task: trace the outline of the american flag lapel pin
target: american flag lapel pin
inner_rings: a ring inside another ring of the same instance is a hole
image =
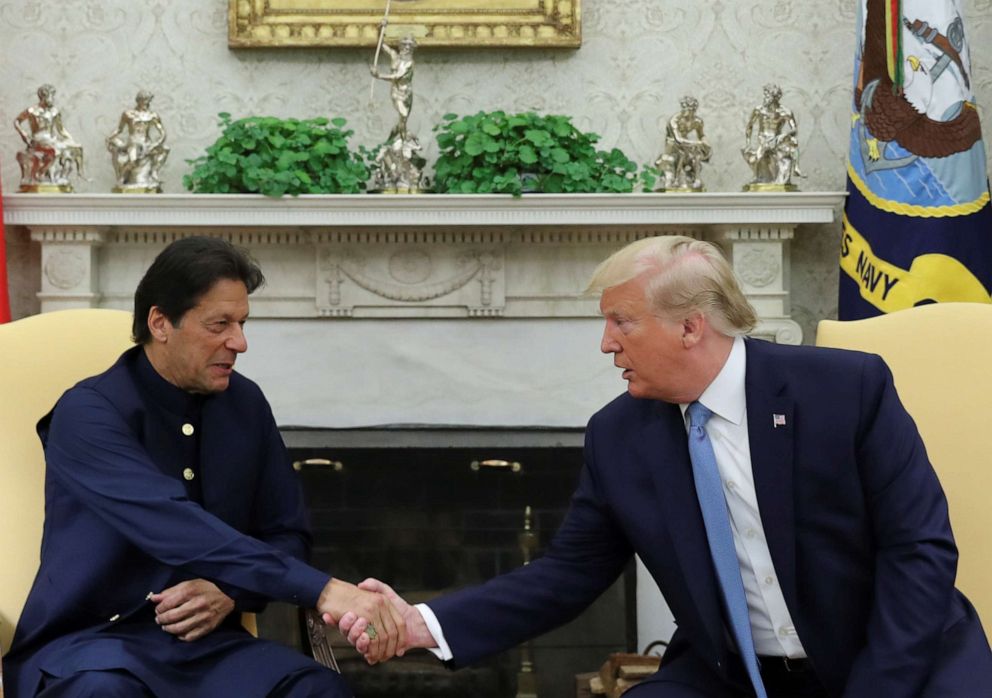
[[[786,418],[784,414],[773,414],[773,428],[778,428],[779,426],[786,427]]]

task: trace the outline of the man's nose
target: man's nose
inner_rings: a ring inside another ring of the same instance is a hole
[[[601,344],[600,348],[602,352],[607,354],[612,353],[616,353],[620,351],[620,344],[614,339],[610,321],[607,321],[601,340]]]
[[[247,341],[244,329],[241,325],[235,323],[235,328],[226,343],[227,348],[237,353],[244,353],[247,349]]]

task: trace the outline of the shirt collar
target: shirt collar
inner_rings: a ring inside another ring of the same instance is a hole
[[[744,339],[738,335],[734,340],[729,356],[720,371],[698,399],[703,405],[722,418],[740,427],[744,420],[746,409],[745,386],[746,362],[746,353]],[[679,404],[684,417],[689,404]]]

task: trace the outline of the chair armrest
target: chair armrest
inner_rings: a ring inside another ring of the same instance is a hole
[[[318,612],[313,609],[301,609],[301,624],[305,631],[306,637],[314,660],[323,666],[340,673],[339,668],[332,649],[331,644],[326,632],[327,628]]]
[[[241,624],[252,636],[257,638],[258,636],[257,614],[250,612],[243,612],[241,615]]]

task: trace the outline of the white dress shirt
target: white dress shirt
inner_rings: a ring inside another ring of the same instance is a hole
[[[717,376],[698,399],[714,414],[704,427],[711,441],[724,487],[735,545],[745,591],[756,653],[763,656],[787,656],[791,658],[805,658],[806,654],[799,639],[779,585],[760,518],[750,456],[745,391],[746,352],[743,338],[736,337],[727,361]],[[425,603],[416,606],[437,644],[431,651],[441,660],[450,660],[453,656],[435,614]],[[684,419],[688,405],[684,403],[681,407]]]
[[[744,340],[737,336],[725,366],[697,400],[714,413],[704,427],[711,441],[724,488],[736,551],[747,601],[755,650],[758,655],[802,658],[806,656],[785,603],[760,518],[750,453],[745,392],[746,354]],[[684,419],[688,405],[682,403],[681,408]]]
[[[425,622],[437,646],[428,650],[443,661],[448,661],[452,659],[453,655],[444,637],[443,631],[437,617],[427,604],[415,604],[415,608],[419,611]]]

